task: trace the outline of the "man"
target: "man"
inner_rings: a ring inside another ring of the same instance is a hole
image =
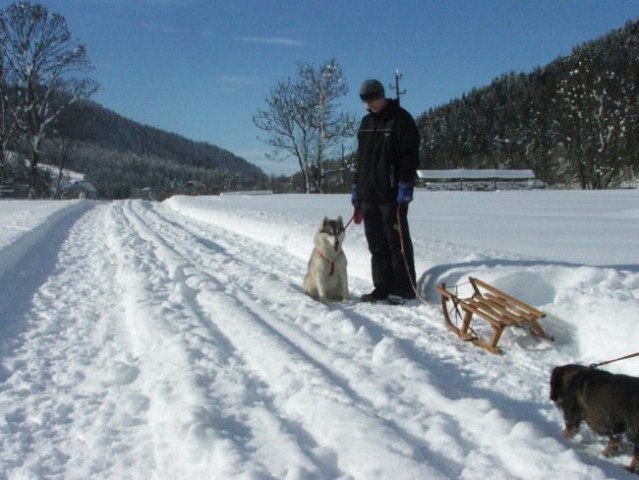
[[[371,258],[373,291],[362,296],[361,300],[367,302],[385,301],[392,304],[401,304],[406,299],[414,299],[416,279],[413,250],[407,219],[408,205],[413,197],[413,188],[419,161],[419,133],[413,117],[399,105],[398,100],[386,99],[383,85],[377,80],[372,79],[362,82],[359,93],[369,113],[362,119],[358,133],[358,147],[354,180],[352,191],[352,203],[356,209],[360,209]]]

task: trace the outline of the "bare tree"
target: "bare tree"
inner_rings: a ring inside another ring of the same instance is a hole
[[[7,83],[5,63],[6,53],[6,47],[5,43],[0,41],[0,183],[7,181],[8,159],[8,147],[9,141],[14,137],[16,123],[9,107],[10,103],[10,94]]]
[[[341,69],[333,58],[319,67],[298,64],[299,81],[288,79],[277,84],[266,101],[268,109],[259,111],[253,118],[255,125],[270,135],[263,142],[273,147],[272,158],[283,158],[292,157],[297,159],[304,181],[306,192],[324,192],[324,167],[331,149],[338,145],[340,139],[354,134],[356,121],[352,115],[339,112],[338,98],[347,94],[348,90]]]
[[[52,198],[57,199],[62,198],[62,183],[64,179],[64,171],[71,157],[75,151],[76,145],[76,141],[67,137],[67,138],[60,137],[53,141],[53,149],[55,150],[55,154],[57,166],[57,174],[54,178],[53,190],[51,196]]]
[[[7,85],[18,93],[18,100],[12,108],[20,133],[26,136],[29,146],[31,155],[31,186],[35,194],[39,194],[38,171],[41,142],[49,132],[52,123],[67,106],[79,99],[89,97],[98,90],[97,82],[87,78],[76,78],[74,75],[91,71],[92,67],[87,55],[85,46],[73,39],[67,25],[65,18],[59,14],[50,14],[44,6],[27,2],[16,2],[7,7],[0,15],[0,42],[6,49],[5,62]]]
[[[264,110],[260,110],[253,118],[255,125],[269,134],[268,138],[261,141],[274,148],[267,156],[278,159],[292,157],[297,158],[307,191],[308,187],[307,175],[310,155],[311,133],[311,126],[304,120],[308,113],[303,111],[305,107],[298,101],[298,95],[299,85],[294,84],[290,78],[286,81],[279,82],[266,100],[268,108]]]

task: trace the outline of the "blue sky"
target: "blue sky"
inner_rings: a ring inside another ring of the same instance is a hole
[[[93,99],[105,107],[135,121],[225,148],[259,166],[268,174],[297,172],[296,160],[274,163],[263,159],[268,147],[256,138],[265,134],[255,127],[251,117],[266,106],[265,100],[277,82],[296,76],[297,62],[318,65],[334,57],[343,69],[350,92],[342,101],[343,110],[359,114],[365,113],[357,95],[358,86],[365,78],[377,78],[388,86],[393,82],[396,68],[402,72],[401,88],[407,90],[401,105],[417,116],[509,71],[528,72],[570,52],[573,47],[604,34],[639,16],[639,0],[247,0],[40,0],[41,4],[66,18],[73,36],[85,44],[95,69],[91,74],[102,86]],[[3,9],[12,2],[0,0]],[[388,97],[395,93],[387,87]]]

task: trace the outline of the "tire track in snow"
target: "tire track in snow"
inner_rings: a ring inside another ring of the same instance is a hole
[[[466,469],[464,458],[495,456],[491,446],[484,443],[485,428],[496,428],[506,437],[517,424],[494,408],[493,400],[504,401],[499,395],[478,391],[477,398],[459,398],[454,384],[465,380],[457,374],[451,387],[439,364],[434,377],[427,367],[440,361],[419,337],[425,326],[416,308],[398,307],[407,315],[401,326],[395,324],[398,309],[379,305],[347,304],[324,306],[304,297],[300,290],[303,266],[287,257],[280,258],[281,252],[214,226],[184,219],[162,205],[138,203],[130,205],[141,231],[146,229],[148,248],[157,250],[158,256],[170,265],[180,264],[177,287],[188,290],[191,307],[227,339],[245,374],[261,386],[259,393],[266,418],[293,439],[305,458],[323,478],[362,473],[361,465],[371,464],[371,470],[362,474],[372,476],[392,475],[389,471],[375,470],[380,464],[390,466],[402,464],[429,471],[415,474],[431,478],[456,476]],[[249,445],[260,453],[273,436],[261,432],[235,446],[251,458],[269,458],[248,451]],[[238,413],[248,432],[259,432],[254,415]],[[276,469],[274,460],[264,460],[263,467],[272,472],[280,471],[290,464],[285,461]],[[349,416],[354,419],[347,428],[329,421]],[[440,326],[426,332],[441,337],[449,334]],[[477,362],[486,361],[478,352],[463,351]],[[335,335],[336,326],[344,335]]]
[[[227,276],[237,279],[243,287],[235,292],[236,299],[254,313],[255,317],[280,334],[321,370],[325,371],[363,411],[373,411],[375,416],[413,447],[417,458],[424,458],[447,477],[459,476],[467,467],[466,460],[481,455],[489,458],[494,456],[493,445],[486,441],[485,431],[497,425],[499,434],[506,437],[529,424],[543,424],[544,420],[534,409],[521,423],[500,413],[522,409],[521,405],[506,394],[483,388],[477,388],[476,394],[468,399],[469,382],[481,364],[494,363],[496,372],[502,372],[501,364],[510,360],[467,349],[462,343],[451,349],[455,340],[444,326],[439,309],[431,305],[415,307],[414,302],[404,307],[350,303],[325,306],[311,301],[302,295],[300,288],[304,265],[300,266],[282,251],[199,222],[169,215],[163,208],[157,208],[158,214],[167,215],[196,237],[216,236],[216,241],[226,237],[231,258],[244,261],[232,264],[238,271],[227,271]],[[510,380],[498,377],[496,381],[507,390]],[[256,269],[251,276],[241,266]],[[452,369],[442,368],[442,362],[450,364]],[[527,350],[526,357],[536,354]],[[457,350],[459,357],[449,355]],[[343,335],[334,335],[337,328]],[[434,325],[427,322],[435,319]]]
[[[186,246],[184,254],[199,264],[208,264],[207,248],[201,238],[205,235],[215,235],[216,242],[225,238],[232,264],[226,258],[226,271],[222,277],[224,282],[234,279],[240,283],[230,287],[232,294],[223,296],[219,295],[219,274],[205,275],[197,282],[198,299],[220,329],[225,330],[242,351],[246,361],[269,385],[270,390],[277,392],[278,409],[298,423],[304,438],[313,430],[314,443],[340,446],[342,456],[352,456],[351,461],[340,458],[340,463],[360,465],[373,458],[377,460],[371,464],[387,464],[390,468],[399,462],[414,463],[416,469],[428,470],[422,463],[421,451],[426,449],[426,445],[392,419],[380,417],[372,406],[375,401],[365,395],[388,395],[383,391],[387,385],[367,385],[357,393],[350,385],[358,385],[358,377],[367,377],[352,360],[358,349],[343,353],[330,353],[336,346],[322,344],[312,335],[296,326],[295,316],[284,319],[277,318],[279,310],[270,312],[262,296],[249,291],[251,284],[272,281],[273,273],[261,271],[261,264],[251,266],[250,253],[245,263],[237,262],[238,258],[247,256],[246,252],[261,254],[252,250],[264,248],[254,242],[239,241],[235,235],[214,228],[214,232],[197,231],[193,234],[199,247]],[[340,419],[344,415],[368,420],[361,425],[357,435],[366,438],[376,438],[376,442],[344,440],[340,435],[349,438],[353,432],[344,432],[344,427],[330,424],[331,410],[336,408],[347,408],[348,412],[334,418]],[[339,311],[329,312],[326,322],[346,324],[342,327],[354,334],[352,322]],[[322,409],[327,420],[320,429],[313,423],[304,427],[304,418],[311,418]],[[322,306],[309,300],[301,303],[306,306],[302,316],[314,316]],[[180,219],[180,233],[173,233],[166,243],[175,246],[184,238],[184,220]],[[299,290],[287,286],[287,300],[291,294],[290,304],[299,303]],[[230,311],[234,317],[224,320],[216,318],[219,311]],[[154,211],[162,216],[157,225],[167,221],[167,213],[157,206]],[[301,399],[294,404],[289,398],[294,391]],[[288,268],[280,260],[281,265],[274,265],[275,270]],[[386,462],[378,460],[388,455],[393,452]],[[349,444],[358,445],[351,449],[342,447]],[[163,229],[163,235],[171,234],[170,229]],[[264,351],[269,351],[268,358],[264,358]],[[352,340],[346,339],[343,344],[348,345]],[[197,230],[193,224],[187,230]],[[438,476],[429,470],[430,477]],[[318,401],[326,396],[328,401]],[[249,248],[238,248],[239,244]],[[369,472],[377,475],[381,472]]]
[[[262,382],[247,371],[232,341],[203,315],[195,299],[198,291],[191,280],[203,275],[189,254],[179,253],[173,248],[173,241],[185,242],[185,235],[168,222],[149,224],[148,212],[140,203],[126,202],[114,207],[115,232],[113,246],[121,267],[119,277],[126,290],[124,301],[131,334],[137,344],[136,351],[140,357],[141,371],[140,380],[145,383],[151,399],[150,420],[154,429],[158,471],[163,477],[194,476],[233,478],[242,475],[272,475],[283,476],[292,471],[309,472],[315,475],[322,474],[318,466],[301,451],[282,423],[267,407],[271,401]],[[287,464],[281,463],[275,451],[282,448],[287,450]],[[220,257],[220,248],[209,243],[211,260]],[[194,468],[188,474],[180,469],[186,457]],[[224,275],[221,281],[217,281],[209,288],[224,292]],[[168,232],[180,237],[168,243],[164,238]],[[179,439],[180,451],[171,450],[176,435]],[[169,437],[172,442],[162,444]]]
[[[6,378],[0,389],[0,430],[2,437],[0,460],[4,474],[12,478],[41,478],[58,479],[81,478],[145,478],[153,468],[152,457],[145,446],[149,444],[145,428],[138,428],[144,421],[146,398],[130,385],[138,372],[128,349],[127,338],[120,328],[121,313],[117,300],[120,292],[115,284],[104,280],[114,277],[114,266],[104,255],[106,232],[103,220],[107,205],[97,205],[68,227],[64,223],[49,234],[46,244],[33,246],[41,252],[32,258],[42,259],[42,248],[60,250],[50,254],[58,260],[51,272],[42,272],[25,264],[26,278],[14,271],[11,277],[17,286],[31,284],[30,275],[43,275],[43,283],[34,287],[29,307],[20,313],[23,333],[16,340],[17,348],[2,355]],[[18,461],[28,451],[33,452],[24,463]],[[136,464],[135,473],[128,470],[130,464]],[[113,453],[104,457],[105,450]]]

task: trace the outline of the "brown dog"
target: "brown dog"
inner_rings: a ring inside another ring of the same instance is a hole
[[[639,475],[639,378],[618,374],[580,365],[569,364],[553,368],[550,381],[550,398],[563,413],[565,424],[563,435],[567,438],[572,438],[578,433],[581,422],[584,421],[595,433],[608,436],[609,440],[603,452],[604,456],[612,456],[620,453],[621,437],[625,434],[634,447],[634,454],[631,462],[627,469]]]

